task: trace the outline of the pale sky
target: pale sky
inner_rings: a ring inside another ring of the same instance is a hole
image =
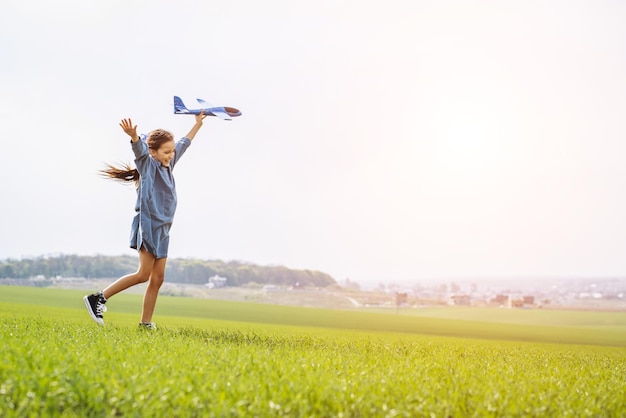
[[[134,189],[98,177],[104,162],[132,162],[132,151],[118,122],[130,116],[144,133],[161,126],[181,138],[193,124],[193,117],[172,114],[172,95],[180,95],[191,108],[196,98],[241,109],[244,115],[229,122],[210,117],[175,170],[179,203],[171,235],[170,256],[243,261],[325,271],[341,282],[346,279],[365,282],[417,282],[429,279],[580,277],[626,277],[626,137],[626,1],[523,0],[427,1],[315,0],[155,1],[4,0],[0,6],[0,123],[4,153],[0,167],[0,259],[56,254],[105,255],[136,254],[127,247],[135,199]]]

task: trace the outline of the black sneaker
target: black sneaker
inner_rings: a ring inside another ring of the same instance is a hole
[[[102,294],[102,292],[98,292],[84,297],[83,299],[91,317],[95,321],[100,325],[104,325],[103,314],[106,310],[106,305],[105,307],[106,300]]]

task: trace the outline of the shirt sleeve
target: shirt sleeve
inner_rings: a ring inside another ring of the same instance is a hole
[[[138,168],[141,172],[140,166],[145,165],[148,159],[149,153],[149,148],[145,140],[145,135],[141,135],[137,142],[131,142],[131,147],[135,156],[135,162]]]
[[[191,144],[191,140],[185,137],[183,137],[176,143],[175,150],[175,156],[171,163],[171,167],[173,168],[178,161],[186,151],[187,149]]]

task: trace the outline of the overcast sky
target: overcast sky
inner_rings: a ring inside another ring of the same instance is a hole
[[[127,247],[136,194],[133,188],[99,178],[104,162],[132,162],[132,151],[118,122],[130,116],[144,133],[161,126],[181,138],[192,126],[194,117],[172,114],[172,95],[180,95],[191,108],[196,98],[241,109],[244,115],[229,122],[210,117],[175,170],[179,202],[171,237],[170,256],[243,261],[325,271],[339,281],[386,282],[417,282],[430,279],[516,278],[626,276],[626,118],[626,1],[495,1],[250,0],[154,1],[4,0],[0,8],[0,123],[2,138],[0,225],[0,259],[56,254],[107,255],[136,254]]]

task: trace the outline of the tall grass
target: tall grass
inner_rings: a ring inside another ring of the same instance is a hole
[[[626,352],[620,348],[573,346],[467,340],[386,334],[371,336],[361,333],[289,332],[286,336],[275,330],[246,331],[184,327],[145,332],[129,326],[99,327],[87,321],[53,320],[25,315],[0,318],[0,339],[4,342],[3,361],[0,367],[0,417],[44,416],[216,416],[293,416],[297,417],[382,416],[623,416],[626,412]]]
[[[153,332],[136,329],[139,297],[126,307],[134,313],[107,313],[107,327],[98,327],[87,315],[80,299],[74,308],[75,292],[52,292],[58,297],[42,307],[31,302],[38,293],[7,303],[7,293],[0,293],[0,340],[3,346],[0,367],[0,417],[74,416],[79,417],[133,416],[142,417],[281,417],[421,417],[584,416],[621,417],[626,415],[626,347],[510,341],[411,334],[407,332],[355,331],[350,321],[339,319],[347,328],[314,326],[283,325],[277,320],[266,323],[200,316],[196,318],[159,314],[161,327]],[[258,308],[262,318],[272,312],[266,305],[250,305],[248,315]],[[185,311],[190,299],[173,298],[168,303],[179,302],[179,311]],[[300,309],[301,317],[318,315],[324,311]],[[114,310],[124,310],[125,302],[122,297]],[[460,329],[467,322],[455,321]]]

